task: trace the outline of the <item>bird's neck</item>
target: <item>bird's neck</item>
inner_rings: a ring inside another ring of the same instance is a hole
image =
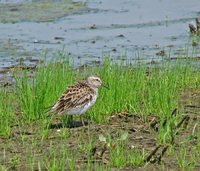
[[[84,84],[91,88],[97,95],[98,93],[98,87],[95,86],[89,83],[87,82],[89,81],[83,81],[78,83],[83,84]]]
[[[94,86],[89,84],[89,86],[97,95],[98,93],[98,88]]]

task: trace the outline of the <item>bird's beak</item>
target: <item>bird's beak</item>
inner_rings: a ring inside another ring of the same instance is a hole
[[[109,90],[110,88],[109,87],[104,85],[103,83],[102,86],[103,87]]]

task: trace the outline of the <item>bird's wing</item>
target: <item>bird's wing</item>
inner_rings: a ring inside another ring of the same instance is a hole
[[[94,91],[88,86],[87,86],[81,82],[78,82],[76,85],[72,86],[69,87],[62,95],[57,102],[53,105],[52,110],[58,114],[61,114],[65,112],[69,111],[74,108],[82,106],[92,100]],[[92,93],[88,93],[88,91],[90,92]]]

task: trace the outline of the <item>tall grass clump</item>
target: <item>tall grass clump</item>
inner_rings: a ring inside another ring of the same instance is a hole
[[[0,136],[9,136],[10,134],[11,129],[10,127],[13,122],[14,114],[15,109],[13,104],[16,104],[16,97],[12,94],[14,94],[13,91],[3,87],[1,88],[0,89]]]
[[[69,60],[65,61],[63,59],[65,54],[61,54],[57,57],[57,61],[46,64],[40,64],[37,68],[34,77],[31,79],[26,71],[21,78],[17,77],[16,80],[18,89],[17,90],[17,94],[19,98],[19,105],[24,118],[29,119],[37,119],[44,116],[45,108],[53,104],[65,89],[79,78],[83,78],[87,75],[99,75],[105,84],[109,86],[110,91],[100,87],[99,95],[97,102],[92,109],[88,111],[88,117],[97,122],[105,121],[106,118],[113,113],[125,111],[125,112],[145,114],[153,114],[170,118],[172,110],[178,106],[178,101],[180,94],[180,90],[186,87],[193,87],[198,88],[200,85],[200,80],[199,71],[193,68],[190,61],[177,60],[176,62],[166,61],[158,67],[158,66],[133,65],[130,61],[126,60],[119,63],[111,61],[109,57],[104,57],[101,66],[93,66],[82,69],[72,69],[70,66]]]
[[[74,78],[74,73],[72,69],[70,68],[68,60],[63,61],[63,54],[59,54],[59,56],[56,56],[56,61],[53,62],[53,61],[47,64],[39,64],[37,68],[33,77],[31,77],[29,72],[24,72],[22,76],[23,77],[15,77],[17,86],[17,95],[19,98],[19,103],[20,109],[22,113],[23,118],[27,120],[32,120],[41,118],[45,117],[45,111],[47,111],[49,107],[53,104],[64,90],[72,81]]]
[[[101,76],[102,80],[110,87],[110,90],[106,90],[102,88],[100,91],[100,96],[96,104],[90,112],[90,116],[96,120],[100,121],[112,113],[121,112],[123,111],[131,113],[150,114],[154,114],[162,117],[171,117],[171,113],[178,105],[178,100],[180,97],[180,91],[184,88],[188,87],[199,88],[200,86],[200,70],[194,69],[192,66],[192,59],[189,61],[178,60],[175,62],[170,61],[162,64],[158,67],[154,66],[136,65],[132,65],[129,61],[119,64],[112,62],[108,59],[105,59],[101,68],[93,67],[91,70]]]

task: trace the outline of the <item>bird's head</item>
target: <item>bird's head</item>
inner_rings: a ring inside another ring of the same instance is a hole
[[[103,84],[100,78],[96,76],[91,76],[87,78],[87,81],[90,86],[97,88],[101,86],[106,87],[104,88],[109,88],[104,85]]]

